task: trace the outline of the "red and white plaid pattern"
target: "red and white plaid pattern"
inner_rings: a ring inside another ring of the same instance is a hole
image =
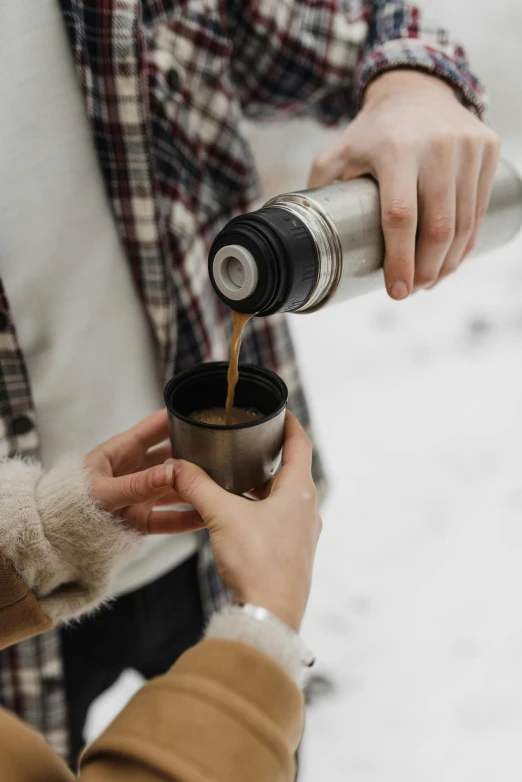
[[[226,358],[230,329],[228,313],[212,291],[207,274],[207,251],[213,236],[232,215],[250,208],[257,194],[257,179],[251,153],[241,131],[241,117],[265,120],[309,115],[331,125],[354,116],[366,83],[387,68],[414,67],[438,75],[454,86],[464,103],[480,114],[483,108],[482,90],[468,69],[462,48],[450,42],[446,32],[423,23],[419,10],[400,0],[60,0],[104,178],[124,247],[155,338],[162,380],[198,362]],[[67,754],[66,714],[58,636],[55,631],[25,642],[1,654],[1,700],[42,732],[59,753]],[[37,457],[39,444],[29,382],[6,297],[0,282],[0,458],[20,453]],[[289,384],[292,407],[306,425],[308,417],[286,324],[281,316],[253,321],[244,340],[242,359],[277,370]],[[208,612],[227,597],[214,566],[207,540],[200,555],[202,592]],[[320,464],[316,461],[315,478],[321,482]]]

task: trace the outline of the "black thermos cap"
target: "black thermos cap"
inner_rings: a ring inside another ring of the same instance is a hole
[[[257,211],[233,218],[218,234],[211,247],[209,255],[209,273],[212,284],[218,296],[230,307],[239,312],[266,315],[295,310],[305,302],[316,285],[319,268],[318,252],[313,238],[305,224],[296,216],[284,208],[269,205]],[[213,273],[213,263],[216,253],[222,248],[229,245],[240,245],[249,251],[258,266],[258,281],[254,291],[247,298],[240,300],[231,300],[217,287]]]

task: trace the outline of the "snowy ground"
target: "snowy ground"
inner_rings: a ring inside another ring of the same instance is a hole
[[[453,279],[436,290],[395,305],[381,293],[310,316],[291,317],[332,486],[316,568],[315,585],[303,634],[319,656],[316,674],[324,674],[333,684],[310,708],[304,744],[302,782],[518,782],[522,777],[522,410],[522,237],[504,250],[471,262]],[[439,15],[470,42],[475,61],[493,93],[493,124],[503,132],[509,157],[518,156],[522,103],[514,74],[522,65],[517,35],[522,29],[520,0],[438,2]],[[304,127],[297,147],[294,129],[252,131],[268,194],[303,184],[307,163],[326,137]],[[93,714],[92,729],[109,718],[118,699],[112,693]],[[120,690],[129,693],[137,683],[130,673]],[[465,14],[480,11],[471,28]]]

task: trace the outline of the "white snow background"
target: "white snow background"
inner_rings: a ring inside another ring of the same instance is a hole
[[[456,276],[434,290],[396,304],[380,293],[311,315],[290,317],[332,486],[317,559],[313,592],[302,635],[319,657],[315,673],[327,679],[315,685],[301,756],[300,782],[521,782],[522,768],[522,237],[501,250],[465,264]],[[488,119],[504,138],[504,155],[522,167],[522,46],[522,5],[519,0],[441,0],[423,3],[466,44],[474,68],[486,83],[492,99]],[[296,136],[296,126],[250,129],[268,196],[304,184],[311,159],[332,135],[302,123]],[[95,736],[141,683],[131,671],[91,711],[88,734]]]

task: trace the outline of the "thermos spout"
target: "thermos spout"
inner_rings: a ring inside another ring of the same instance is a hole
[[[260,210],[233,218],[216,237],[209,255],[209,274],[216,293],[230,306],[238,311],[268,315],[277,312],[311,312],[328,304],[343,301],[383,287],[384,240],[382,232],[378,185],[372,178],[364,177],[348,182],[337,182],[326,187],[288,193],[272,199]],[[477,255],[501,246],[513,238],[522,226],[522,182],[516,170],[506,161],[500,161],[495,179],[489,207],[481,228],[473,255]]]

